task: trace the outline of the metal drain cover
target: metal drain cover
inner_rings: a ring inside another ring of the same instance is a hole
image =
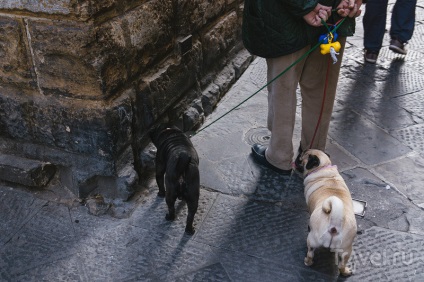
[[[256,144],[266,145],[269,144],[270,137],[271,135],[270,131],[266,128],[265,127],[261,127],[259,128],[254,128],[249,130],[245,135],[244,140],[247,144],[251,145]]]

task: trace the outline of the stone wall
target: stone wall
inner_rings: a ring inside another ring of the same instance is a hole
[[[198,126],[213,109],[220,98],[244,70],[251,59],[250,55],[242,48],[241,39],[242,0],[96,0],[66,0],[52,1],[0,0],[0,153],[48,162],[57,166],[62,182],[72,191],[81,197],[102,185],[118,197],[126,199],[132,195],[135,186],[144,169],[140,156],[142,150],[149,141],[146,132],[156,122],[164,119],[176,122],[183,130],[190,130]]]

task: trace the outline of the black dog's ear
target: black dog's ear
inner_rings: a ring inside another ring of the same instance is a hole
[[[315,167],[318,167],[320,165],[320,161],[318,157],[314,155],[309,155],[308,157],[308,161],[306,165],[306,169],[310,170],[311,169]]]

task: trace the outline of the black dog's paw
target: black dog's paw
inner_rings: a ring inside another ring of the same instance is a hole
[[[175,219],[175,215],[173,215],[171,216],[170,214],[166,214],[165,219],[169,221],[173,221]]]
[[[185,233],[189,235],[193,235],[195,233],[195,229],[192,227],[186,227],[185,229]]]
[[[165,192],[163,192],[159,191],[157,194],[157,196],[162,198],[165,197]]]

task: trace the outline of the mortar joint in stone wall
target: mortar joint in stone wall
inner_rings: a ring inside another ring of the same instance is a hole
[[[31,57],[30,58],[32,66],[34,69],[34,73],[37,84],[38,89],[40,93],[40,94],[44,95],[44,94],[40,85],[38,76],[39,77],[37,68],[35,62],[34,51],[32,47],[31,35],[28,26],[29,24],[28,19],[24,19],[24,24],[27,42]]]

